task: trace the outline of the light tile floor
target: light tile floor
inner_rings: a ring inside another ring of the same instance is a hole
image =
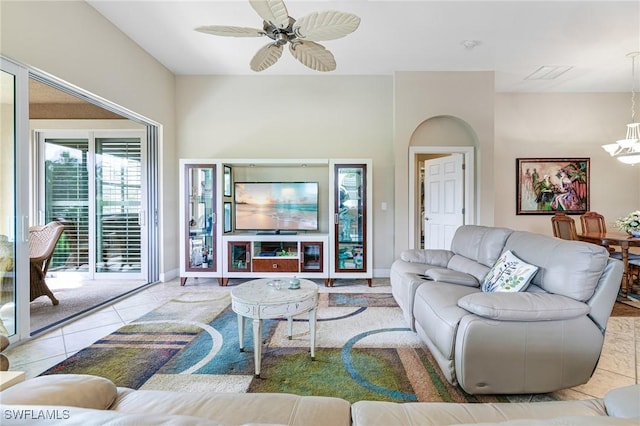
[[[185,291],[209,293],[228,292],[232,287],[220,287],[215,280],[197,279],[190,279],[185,287],[181,287],[178,280],[153,285],[140,292],[24,343],[10,346],[5,352],[10,361],[10,370],[25,371],[25,378],[32,378],[121,327],[147,313]],[[555,392],[553,396],[562,399],[584,399],[594,397],[602,397],[608,390],[622,386],[639,383],[640,365],[640,317],[616,317],[610,319],[607,329],[604,348],[598,367],[591,380],[586,384],[570,389]],[[361,284],[340,285],[340,281],[336,281],[336,286],[331,288],[319,287],[320,292],[389,292],[388,280],[374,280],[374,284],[370,289],[363,280]]]

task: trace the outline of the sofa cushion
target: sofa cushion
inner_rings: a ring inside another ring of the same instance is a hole
[[[429,268],[424,275],[425,277],[437,282],[446,282],[454,284],[476,287],[480,285],[479,281],[472,275],[462,272],[444,268]]]
[[[499,258],[491,269],[484,278],[481,288],[483,292],[516,292],[525,290],[534,276],[537,272],[539,268],[537,266],[526,263],[513,254],[510,250],[506,250]]]
[[[593,244],[577,241],[568,241],[544,235],[521,231],[514,231],[507,240],[504,250],[510,250],[518,255],[525,262],[539,266],[540,269],[531,282],[537,285],[549,293],[559,294],[581,301],[587,301],[592,297],[609,259],[608,249]]]
[[[478,283],[477,286],[479,286],[481,281],[486,275],[490,268],[482,264],[458,254],[457,254],[452,257],[447,266],[447,268],[456,271],[469,274],[475,277]]]
[[[452,242],[451,251],[488,267],[492,266],[503,251],[506,240],[513,231],[505,228],[497,228],[484,226],[466,225],[458,228],[455,233]]]
[[[263,424],[283,424],[297,426],[322,426],[327,425],[350,426],[350,402],[336,397],[312,396],[304,396],[282,393],[233,393],[211,392],[179,392],[152,390],[133,390],[120,388],[118,399],[114,402],[112,410],[129,413],[149,413],[171,415],[186,415],[212,419],[226,425]]]
[[[416,292],[414,304],[414,315],[416,319],[416,327],[420,327],[429,337],[443,357],[449,360],[453,359],[456,331],[461,318],[471,313],[459,307],[457,302],[460,298],[469,294],[479,292],[478,288],[439,282],[429,282],[419,286]]]
[[[205,418],[181,415],[170,415],[150,413],[143,413],[131,414],[108,410],[101,410],[81,408],[68,406],[46,405],[0,405],[3,426],[18,425],[22,426],[33,425],[51,425],[78,426],[97,425],[124,426],[128,425],[133,426],[143,425],[164,426],[229,426],[229,423],[218,422],[213,418]]]
[[[414,249],[401,252],[401,260],[411,263],[418,263],[442,267],[446,267],[449,261],[454,254],[448,250],[431,250]]]
[[[564,296],[538,292],[527,292],[515,293],[501,292],[491,293],[481,292],[462,297],[458,302],[458,306],[479,316],[495,320],[512,321],[541,321],[562,320],[587,315],[591,308],[586,304]]]
[[[354,426],[359,425],[374,425],[378,426],[397,425],[413,426],[470,424],[521,420],[525,423],[534,419],[551,419],[562,416],[582,416],[595,419],[607,419],[603,404],[598,398],[578,401],[550,401],[530,403],[461,403],[439,402],[408,402],[402,403],[379,401],[358,401],[352,404],[351,411]],[[570,426],[582,423],[563,423]]]
[[[104,410],[109,408],[115,400],[117,395],[117,389],[113,382],[105,378],[90,375],[72,374],[61,374],[57,375],[40,376],[17,384],[1,392],[0,397],[2,404],[43,405],[57,405]]]

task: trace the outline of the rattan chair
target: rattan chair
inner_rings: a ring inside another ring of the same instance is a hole
[[[58,305],[59,301],[55,297],[47,285],[45,279],[55,247],[61,235],[64,230],[64,226],[58,222],[54,221],[42,226],[34,226],[29,228],[30,268],[30,300],[32,301],[41,296],[48,296],[54,305]]]
[[[552,225],[553,229],[553,233],[555,237],[567,240],[578,240],[576,228],[575,224],[575,220],[563,212],[559,212],[554,214],[551,218]]]

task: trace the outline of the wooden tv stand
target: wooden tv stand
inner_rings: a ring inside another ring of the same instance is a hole
[[[328,257],[326,256],[329,238],[328,234],[316,233],[288,233],[284,234],[266,233],[241,233],[243,234],[223,235],[222,240],[223,262],[223,285],[227,285],[229,278],[251,278],[280,277],[285,278],[295,276],[301,278],[314,279],[323,279],[325,286],[329,286],[329,272]]]

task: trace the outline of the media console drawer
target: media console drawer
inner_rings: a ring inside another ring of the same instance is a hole
[[[253,272],[298,272],[298,265],[299,259],[296,257],[292,258],[253,258],[252,262],[253,264]]]

